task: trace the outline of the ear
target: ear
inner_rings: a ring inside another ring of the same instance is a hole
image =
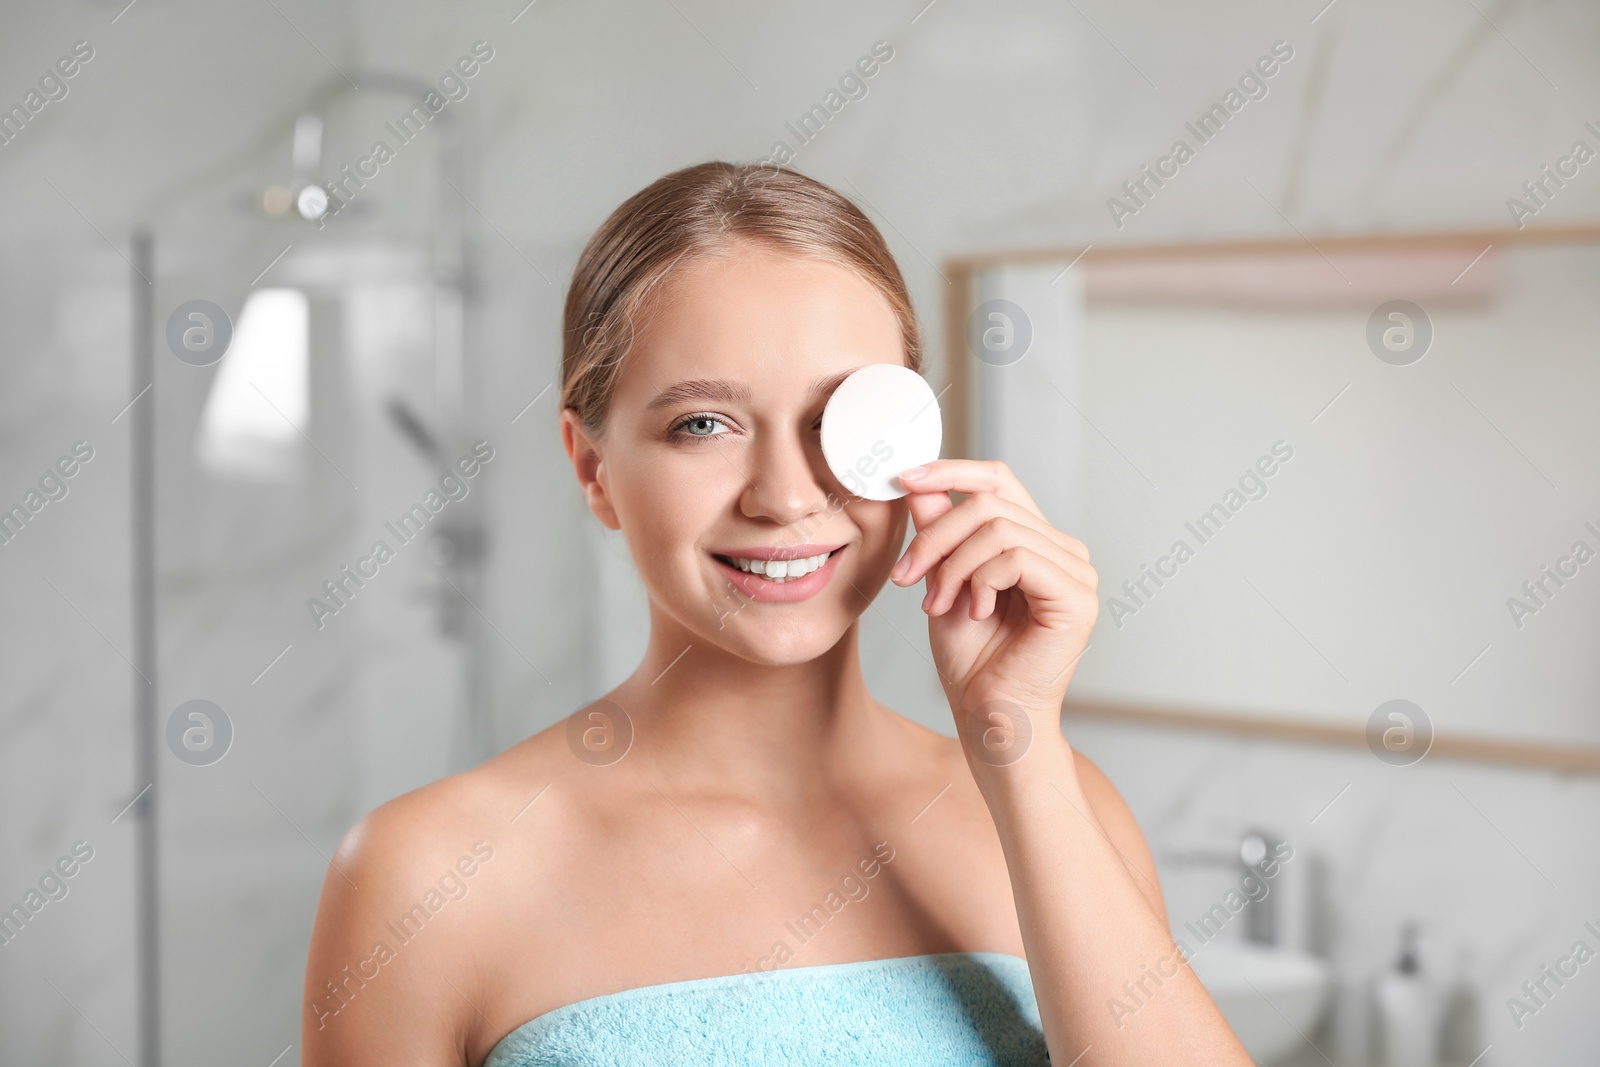
[[[603,525],[612,530],[620,530],[620,523],[611,502],[608,489],[605,484],[607,477],[600,442],[594,439],[583,426],[575,408],[567,407],[561,413],[563,445],[571,461],[590,510]]]

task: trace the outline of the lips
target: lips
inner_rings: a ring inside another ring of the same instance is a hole
[[[737,559],[790,560],[826,554],[844,547],[844,543],[822,544],[809,544],[774,546],[762,546],[743,549],[734,549],[714,550],[712,554]]]
[[[829,584],[844,550],[845,545],[784,546],[783,555],[801,559],[827,553],[827,557],[820,566],[799,578],[786,577],[781,581],[775,581],[756,573],[740,569],[731,559],[762,560],[776,559],[774,547],[711,554],[718,569],[732,589],[749,601],[764,603],[792,603],[808,599],[820,592]]]

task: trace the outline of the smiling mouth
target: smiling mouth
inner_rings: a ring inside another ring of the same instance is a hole
[[[742,571],[756,575],[773,584],[778,584],[802,578],[820,568],[831,557],[845,550],[841,547],[826,553],[794,560],[771,560],[738,558],[712,553],[718,561]]]

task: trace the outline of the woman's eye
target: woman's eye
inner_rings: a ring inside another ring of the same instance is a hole
[[[726,425],[721,419],[710,415],[693,415],[686,418],[676,425],[673,431],[675,436],[701,438],[718,436],[709,429],[715,425]]]
[[[697,414],[686,417],[672,428],[671,435],[676,438],[690,438],[703,439],[722,435],[713,431],[712,427],[719,425],[727,427],[725,420],[709,414]],[[820,432],[822,419],[819,417],[811,428],[815,432]]]

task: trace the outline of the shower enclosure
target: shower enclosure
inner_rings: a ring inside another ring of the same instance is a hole
[[[143,229],[10,251],[0,262],[6,320],[4,487],[20,507],[0,545],[0,590],[12,608],[2,662],[14,698],[0,722],[3,906],[23,905],[0,950],[0,1064],[181,1063],[297,1063],[306,938],[334,843],[365,811],[414,786],[475,765],[503,746],[490,717],[491,614],[485,612],[486,512],[511,427],[484,426],[470,369],[475,291],[466,232],[465,138],[445,113],[355,199],[316,219],[319,186],[392,110],[428,86],[365,71],[359,104],[338,77],[286,108],[253,145],[181,175],[143,207]]]

